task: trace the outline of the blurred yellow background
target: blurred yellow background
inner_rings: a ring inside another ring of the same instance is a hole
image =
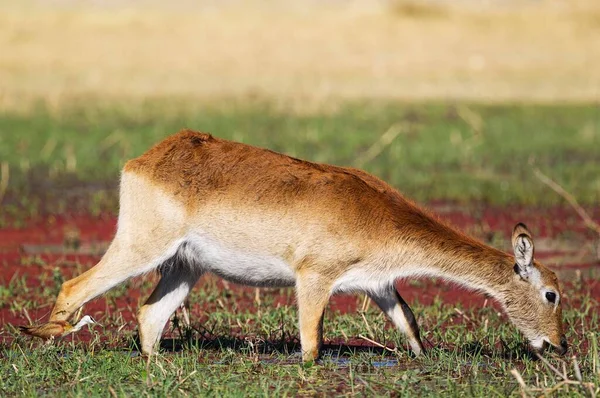
[[[512,101],[597,101],[600,97],[600,0],[548,1],[435,1],[431,0],[295,1],[171,1],[167,2],[126,0],[122,1],[12,1],[0,0],[0,107],[7,109],[26,105],[38,100],[57,105],[84,98],[139,100],[174,96],[204,100],[251,97],[287,100],[309,104],[345,99],[374,98],[419,100],[430,99],[457,99],[483,102]]]

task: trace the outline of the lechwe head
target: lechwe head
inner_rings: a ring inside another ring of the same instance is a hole
[[[518,223],[514,229],[512,236],[512,244],[515,254],[514,279],[503,293],[506,311],[513,322],[522,332],[530,342],[533,348],[542,351],[548,343],[552,345],[560,355],[564,354],[567,350],[568,345],[563,331],[562,314],[562,295],[556,275],[546,267],[534,260],[534,243],[530,232],[524,224]]]

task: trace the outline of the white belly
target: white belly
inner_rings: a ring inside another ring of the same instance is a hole
[[[289,264],[281,258],[264,253],[259,253],[249,250],[225,246],[207,234],[199,234],[195,233],[186,238],[187,246],[184,254],[190,262],[200,267],[207,272],[211,272],[231,282],[247,285],[262,287],[281,287],[294,286],[296,278],[294,273]]]

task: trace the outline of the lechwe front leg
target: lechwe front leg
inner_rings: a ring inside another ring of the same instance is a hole
[[[296,287],[297,301],[299,316],[300,337],[302,354],[302,361],[307,362],[313,361],[318,358],[320,349],[322,344],[323,324],[323,319],[324,311],[329,299],[330,293],[330,287],[320,275],[311,273],[301,273],[297,278]]]
[[[156,288],[146,302],[140,309],[138,313],[138,319],[142,353],[150,356],[159,340],[165,325],[172,314],[181,304],[185,299],[202,274],[202,271],[192,268],[192,265],[183,263],[177,263],[169,269],[162,273],[162,276]]]
[[[425,350],[420,338],[419,328],[414,315],[411,309],[397,291],[393,285],[388,288],[378,293],[369,293],[369,295],[381,309],[391,320],[395,325],[406,337],[415,355],[418,356]]]

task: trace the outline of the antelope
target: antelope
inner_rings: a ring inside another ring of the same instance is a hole
[[[165,324],[203,274],[212,273],[230,282],[259,287],[296,287],[302,361],[317,360],[322,340],[324,310],[330,297],[337,293],[366,293],[405,336],[414,354],[419,356],[424,350],[415,316],[393,284],[400,278],[438,277],[490,295],[499,302],[512,322],[525,336],[535,350],[541,351],[550,345],[562,355],[568,350],[563,331],[560,288],[556,274],[535,260],[533,237],[524,224],[517,224],[512,235],[513,255],[489,246],[454,229],[411,202],[385,182],[361,170],[308,162],[264,149],[216,138],[209,134],[183,130],[157,144],[141,156],[125,163],[120,180],[120,206],[116,234],[106,253],[94,267],[63,284],[50,317],[51,322],[63,322],[85,303],[132,277],[158,270],[162,278],[137,315],[142,353],[149,356],[155,351]]]

